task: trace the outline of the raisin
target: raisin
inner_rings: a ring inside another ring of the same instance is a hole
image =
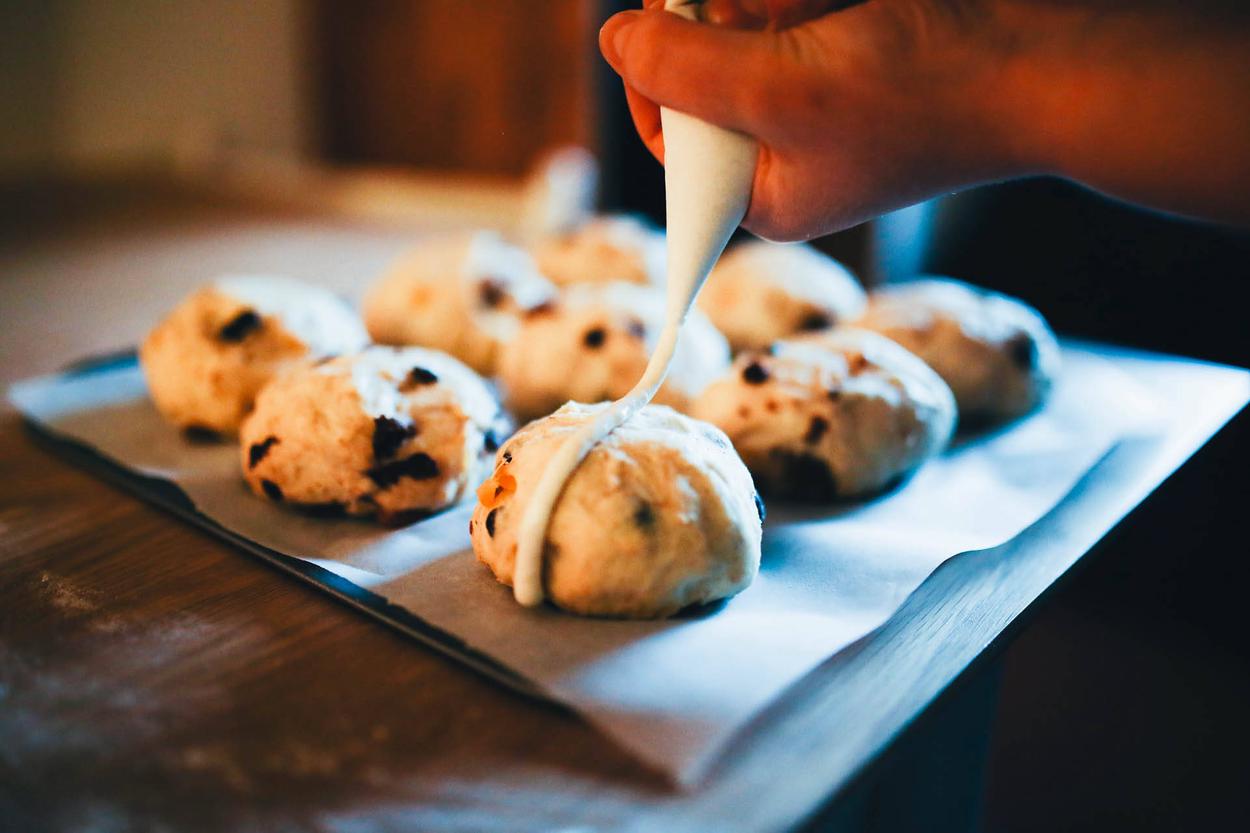
[[[424,367],[414,367],[409,373],[406,380],[407,384],[413,387],[424,385],[434,384],[438,382],[438,376]]]
[[[374,419],[374,430],[372,440],[372,448],[375,460],[380,461],[393,457],[398,451],[405,441],[416,434],[416,426],[403,424],[391,417],[379,416]]]
[[[238,314],[221,328],[217,337],[222,341],[234,343],[240,342],[253,332],[261,328],[263,324],[261,317],[253,310],[247,309]]]
[[[279,439],[275,436],[269,436],[260,443],[256,443],[250,446],[248,454],[248,464],[249,470],[253,468],[266,457],[273,445],[279,443]]]
[[[1017,367],[1025,371],[1030,371],[1036,366],[1038,359],[1037,345],[1025,332],[1014,337],[1006,344],[1010,358]]]
[[[813,416],[810,421],[807,433],[804,438],[805,442],[810,445],[814,445],[818,444],[829,428],[829,424],[827,420],[819,416]]]
[[[555,303],[551,301],[545,301],[532,307],[525,311],[524,316],[525,318],[537,317],[553,313],[555,310]]]
[[[487,515],[484,523],[488,536],[493,538],[495,534],[495,522],[498,509],[491,509]]]
[[[768,380],[769,374],[766,368],[757,361],[753,361],[745,366],[742,371],[742,378],[746,383],[754,385],[762,384]]]
[[[827,329],[833,325],[834,321],[830,315],[820,312],[807,314],[799,323],[798,329],[801,331],[811,331]]]
[[[633,521],[639,528],[650,531],[654,526],[656,522],[656,517],[655,512],[650,503],[644,501],[640,502],[633,515]]]
[[[202,426],[193,424],[183,428],[183,437],[189,442],[195,444],[214,444],[222,441],[222,437],[220,433],[212,429]]]
[[[268,498],[276,502],[283,502],[283,493],[280,487],[275,483],[267,479],[261,479],[262,490]]]
[[[419,452],[404,459],[380,464],[365,471],[366,475],[382,488],[387,488],[396,484],[400,479],[407,477],[416,480],[430,479],[438,476],[439,470],[437,462],[427,454]]]
[[[493,308],[499,306],[505,299],[506,295],[503,284],[499,281],[492,279],[488,279],[482,281],[479,285],[479,296],[482,304],[487,307]]]
[[[605,343],[607,335],[606,330],[602,327],[596,327],[589,330],[584,334],[583,342],[587,348],[594,349],[598,349]]]
[[[764,501],[757,492],[753,496],[755,505],[760,522],[763,523],[766,517],[766,507]]]

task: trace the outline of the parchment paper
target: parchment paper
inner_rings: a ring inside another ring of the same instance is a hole
[[[366,522],[308,518],[252,497],[240,480],[236,447],[192,445],[161,421],[147,400],[142,375],[132,361],[89,373],[40,378],[15,385],[9,397],[27,417],[53,433],[84,443],[131,471],[176,482],[202,513],[228,530],[278,552],[309,561],[387,600],[515,672],[549,698],[567,704],[632,753],[680,782],[695,781],[732,734],[810,669],[881,625],[940,563],[954,555],[1000,545],[1052,510],[1127,430],[1143,431],[1152,400],[1107,361],[1079,348],[1066,347],[1062,379],[1045,409],[996,433],[962,439],[899,488],[874,500],[819,512],[770,504],[760,575],[750,588],[729,602],[667,621],[633,622],[586,619],[549,609],[524,610],[468,550],[467,505],[401,530],[382,530]]]

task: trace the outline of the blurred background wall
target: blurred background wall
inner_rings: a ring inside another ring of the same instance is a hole
[[[231,145],[289,158],[303,158],[312,150],[313,109],[310,97],[306,9],[298,0],[214,0],[192,3],[133,0],[97,3],[89,0],[10,0],[0,4],[0,171],[11,176],[41,172],[93,172],[168,165]]]
[[[0,175],[50,171],[104,171],[141,165],[193,164],[199,155],[234,151],[296,160],[454,170],[520,176],[548,149],[564,145],[592,146],[596,4],[572,0],[499,0],[471,6],[459,0],[397,1],[206,0],[194,3],[135,0],[120,2],[10,0],[0,8]]]

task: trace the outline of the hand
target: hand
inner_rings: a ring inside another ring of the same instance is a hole
[[[875,0],[838,11],[821,0],[711,0],[707,16],[732,27],[692,23],[658,10],[659,0],[649,0],[647,11],[618,14],[604,26],[599,40],[605,56],[625,81],[635,125],[651,152],[664,160],[657,103],[754,136],[762,145],[746,228],[771,239],[803,239],[853,225],[884,212],[973,184],[1034,173],[1058,173],[1132,200],[1171,210],[1233,220],[1250,219],[1250,55],[1240,17],[1236,26],[1177,13],[1045,0]]]

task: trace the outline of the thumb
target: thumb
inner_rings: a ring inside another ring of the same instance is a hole
[[[660,11],[622,13],[609,20],[600,32],[600,44],[603,55],[631,89],[651,101],[719,125],[749,133],[757,133],[767,105],[767,90],[783,83],[796,68],[780,48],[778,34],[770,31],[745,31],[687,21],[674,14]]]

